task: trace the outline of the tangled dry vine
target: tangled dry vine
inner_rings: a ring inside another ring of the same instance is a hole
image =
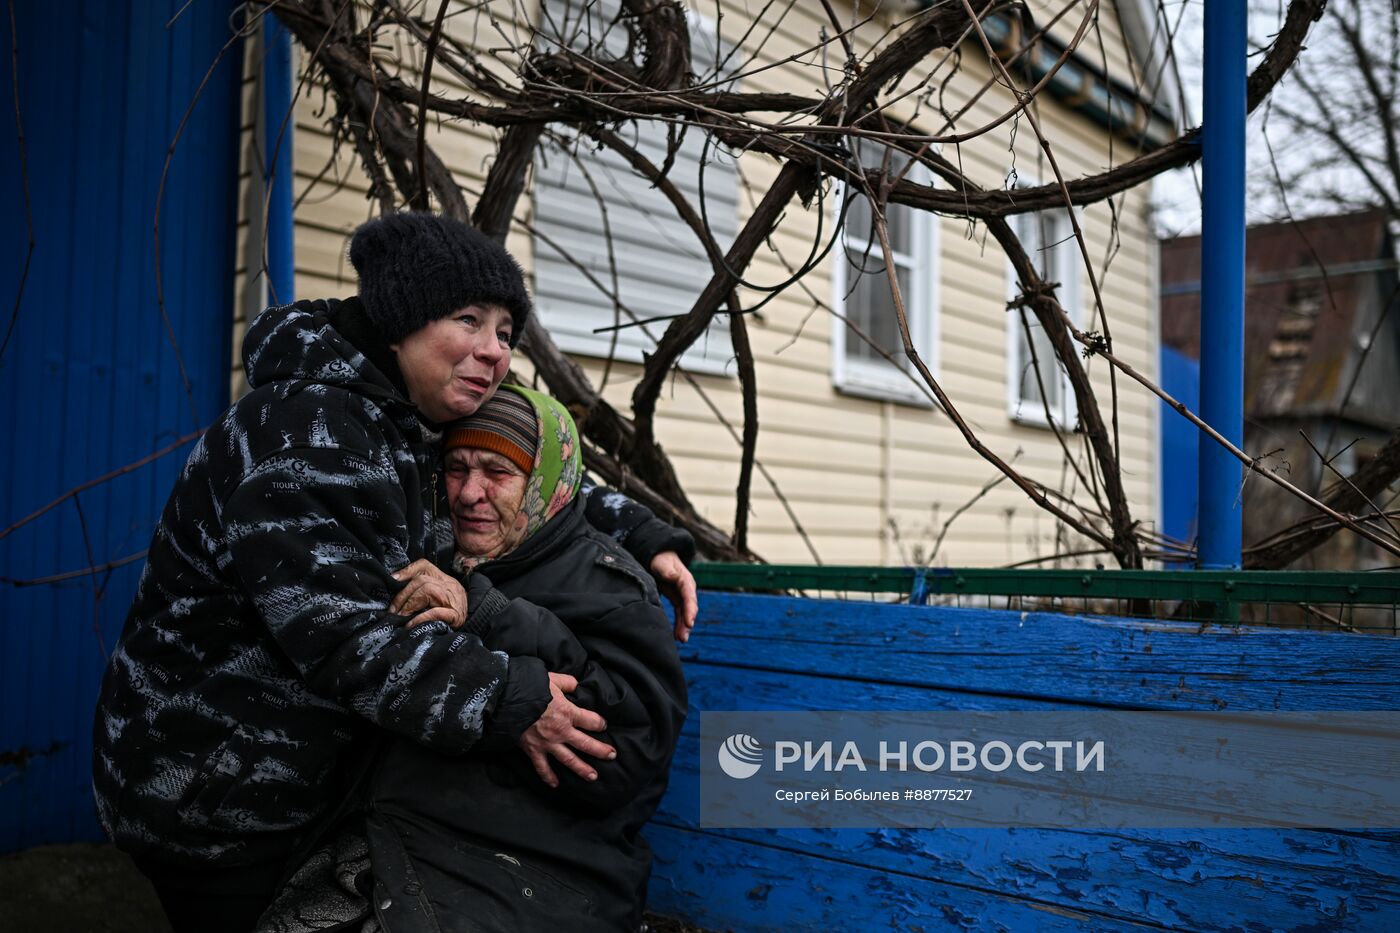
[[[756,293],[749,279],[756,255],[772,241],[794,199],[805,205],[830,196],[869,199],[874,237],[882,244],[903,345],[913,373],[974,450],[1060,523],[1128,568],[1173,546],[1135,517],[1124,486],[1118,430],[1118,373],[1174,405],[1216,443],[1226,441],[1114,352],[1110,317],[1073,208],[1108,199],[1199,157],[1198,130],[1090,177],[1066,178],[1037,112],[1037,95],[1098,22],[1099,0],[1069,0],[1058,13],[1074,32],[1051,71],[1032,83],[1018,60],[1053,24],[1037,25],[1019,2],[937,0],[903,18],[859,8],[845,20],[824,0],[829,27],[800,54],[760,64],[766,41],[794,5],[768,1],[726,55],[696,59],[686,9],[675,1],[548,0],[539,12],[521,0],[489,0],[452,9],[451,20],[471,19],[468,29],[447,22],[449,5],[391,0],[268,0],[248,8],[280,17],[305,50],[311,80],[322,82],[335,101],[329,127],[357,153],[379,211],[430,204],[503,240],[514,222],[529,224],[520,206],[537,150],[547,139],[606,148],[662,192],[710,259],[712,275],[687,312],[671,318],[654,340],[626,413],[611,405],[536,320],[521,345],[542,381],[575,412],[588,442],[588,463],[609,481],[691,529],[712,558],[751,559],[745,533],[758,430],[754,365],[741,297],[795,288],[836,242],[829,230],[802,264],[785,261],[791,276]],[[1066,376],[1079,414],[1073,427],[1047,414],[1084,501],[1018,470],[979,439],[921,357],[911,336],[885,230],[887,207],[896,204],[983,224],[1014,267],[1019,293],[1009,305],[1025,327],[1032,318],[1048,337],[1056,360],[1030,359],[1038,381]],[[727,317],[744,403],[733,534],[700,517],[655,435],[656,404],[668,379],[718,314]],[[703,133],[707,148],[770,157],[780,166],[727,247],[713,234],[705,210],[667,177],[680,141],[687,133]],[[1016,215],[1045,210],[1066,210],[1089,273],[1096,326],[1082,329],[1070,317],[1011,222]],[[1030,188],[986,188],[975,183],[949,152],[1009,121],[1030,128],[1053,174],[1053,182]],[[482,188],[468,193],[429,141],[427,127],[448,119],[493,129],[498,148]],[[1257,108],[1295,61],[1326,0],[1292,0],[1282,28],[1249,78],[1249,107]],[[942,93],[965,47],[984,51],[993,76],[955,113]],[[1310,498],[1332,527],[1346,527],[1398,555],[1400,543],[1370,515]],[[738,89],[776,66],[806,68],[812,77],[810,94]],[[670,142],[660,165],[629,142],[623,128],[640,122],[664,125]],[[1013,105],[969,130],[959,120],[993,85],[1009,93]],[[1024,40],[1010,56],[993,48],[985,27],[995,17],[1017,19]],[[869,166],[855,156],[860,145],[878,145],[902,155],[902,165]],[[1111,366],[1110,399],[1100,400],[1087,368],[1095,357]],[[589,276],[625,319],[640,320],[607,283]],[[1245,466],[1284,486],[1290,484],[1243,451],[1230,447]],[[909,177],[915,164],[933,173],[935,184]],[[912,101],[914,118],[892,115]],[[1139,86],[1162,77],[1138,75]]]

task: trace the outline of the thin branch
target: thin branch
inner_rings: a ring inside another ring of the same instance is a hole
[[[1350,478],[1340,472],[1334,464],[1335,457],[1327,457],[1317,447],[1304,431],[1300,429],[1299,434],[1321,462],[1324,469],[1329,469],[1338,477],[1338,481],[1343,484],[1354,494],[1371,507],[1374,513],[1385,521],[1397,543],[1400,543],[1400,531],[1368,493],[1362,489]]]
[[[894,301],[895,312],[906,355],[938,398],[944,410],[970,447],[1004,474],[1040,507],[1090,539],[1105,546],[1112,547],[1111,541],[1093,528],[1077,519],[1049,500],[1043,487],[1039,487],[1029,481],[982,443],[959,413],[949,397],[929,370],[914,346],[896,273],[885,218],[878,212],[874,212],[874,225],[885,259],[886,271]]]
[[[1325,502],[1316,504],[1326,517],[1315,516],[1311,527],[1304,526],[1295,534],[1282,534],[1246,550],[1244,563],[1248,569],[1274,569],[1288,566],[1300,557],[1324,543],[1343,526],[1359,533],[1360,522],[1342,514],[1356,511],[1365,502],[1371,501],[1400,476],[1400,433],[1396,433],[1379,451],[1372,460],[1327,495]],[[1400,550],[1369,533],[1361,534],[1392,554],[1400,555]],[[1382,512],[1389,520],[1391,514]]]
[[[450,0],[441,0],[434,25],[427,41],[423,70],[416,147],[416,156],[417,176],[419,180],[417,191],[411,201],[417,211],[425,211],[429,209],[428,187],[426,181],[426,135],[428,121],[426,103],[429,96],[432,70],[439,40],[442,33],[443,22]]]
[[[942,525],[925,562],[928,567],[932,565],[951,526],[955,520],[970,509],[993,489],[1008,478],[1004,473],[995,477],[983,485],[976,494],[954,511]]]
[[[92,630],[102,654],[106,656],[107,652],[101,629],[101,619],[100,610],[105,587],[98,583],[97,576],[93,574],[91,580],[93,594],[92,615]],[[87,560],[90,566],[96,563],[86,518],[81,503],[81,497],[75,494],[72,499],[76,513]]]
[[[0,583],[20,588],[55,584],[108,572],[146,558],[149,551],[142,551],[102,564],[32,579],[20,579],[0,576]]]
[[[129,464],[78,485],[26,516],[16,521],[0,531],[0,539],[7,537],[16,530],[30,523],[64,502],[82,492],[134,471],[177,450],[186,444],[201,437],[206,429],[201,429],[179,437],[170,444]]]
[[[740,467],[736,488],[734,546],[740,552],[748,551],[748,516],[750,509],[750,497],[759,425],[757,405],[757,386],[753,355],[749,340],[747,326],[743,314],[735,312],[729,316],[731,338],[739,374],[744,417]]]
[[[157,304],[167,338],[173,352],[188,404],[193,425],[200,423],[193,387],[173,325],[166,306],[161,261],[160,221],[166,184],[177,147],[196,105],[225,55],[236,45],[240,45],[243,39],[242,31],[232,35],[219,51],[198,85],[190,102],[183,114],[173,137],[167,147],[158,187],[152,224],[153,238],[153,254]]]

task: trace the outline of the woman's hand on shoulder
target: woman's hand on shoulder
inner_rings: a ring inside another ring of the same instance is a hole
[[[388,607],[391,613],[411,617],[407,625],[411,627],[435,621],[442,621],[454,628],[459,628],[465,623],[468,611],[467,594],[459,581],[436,567],[433,563],[425,559],[420,559],[390,575],[403,585]]]
[[[665,551],[656,555],[649,568],[661,591],[673,605],[675,620],[674,634],[677,641],[687,642],[694,625],[698,612],[697,589],[694,577],[676,551]]]

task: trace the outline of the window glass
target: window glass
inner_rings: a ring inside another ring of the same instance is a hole
[[[1033,314],[1017,310],[1008,315],[1008,325],[1013,328],[1010,377],[1013,385],[1012,416],[1033,423],[1045,423],[1047,407],[1054,421],[1066,426],[1073,425],[1074,403],[1065,371],[1056,357],[1049,337]],[[1080,259],[1071,224],[1062,210],[1018,215],[1013,227],[1044,281],[1058,283],[1057,297],[1072,319],[1078,319]],[[1014,293],[1020,292],[1013,271],[1011,275]]]
[[[560,347],[572,353],[639,361],[665,331],[671,319],[688,312],[714,272],[700,241],[666,198],[620,156],[585,139],[566,135],[540,142],[535,179],[535,298],[541,319]],[[737,173],[730,155],[706,143],[704,134],[693,126],[686,131],[667,176],[700,211],[702,184],[708,224],[722,251],[728,249],[736,233],[739,195]],[[564,43],[597,59],[621,54],[628,47],[617,0],[544,0],[540,45]],[[709,331],[682,360],[686,366],[704,371],[721,372],[732,354],[725,315],[717,315]],[[649,120],[623,122],[612,129],[659,167],[667,161],[668,123]],[[713,70],[718,48],[712,22],[692,16],[690,27],[696,70]],[[656,319],[642,327],[637,320]]]
[[[874,209],[866,194],[850,191],[844,226],[844,266],[837,278],[842,291],[836,298],[847,320],[880,348],[896,359],[895,365],[859,335],[846,330],[842,352],[846,363],[854,365],[847,370],[858,382],[888,381],[892,387],[904,390],[911,388],[901,370],[907,367],[882,246],[874,226]],[[921,279],[923,271],[917,255],[921,248],[919,226],[928,222],[922,212],[897,204],[887,204],[885,210],[887,233],[895,273],[912,332],[925,333],[931,328],[928,294],[932,291]],[[863,139],[855,145],[861,164],[869,170],[896,173],[908,169],[908,157]],[[914,169],[905,176],[912,180],[925,181],[925,174]]]

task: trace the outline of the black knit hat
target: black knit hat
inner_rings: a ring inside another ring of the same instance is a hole
[[[367,222],[354,232],[348,255],[359,276],[359,295],[371,320],[390,344],[398,342],[409,334],[468,305],[500,305],[509,311],[513,324],[510,346],[516,346],[532,307],[521,268],[505,248],[465,223],[438,215],[414,212],[387,215]]]

